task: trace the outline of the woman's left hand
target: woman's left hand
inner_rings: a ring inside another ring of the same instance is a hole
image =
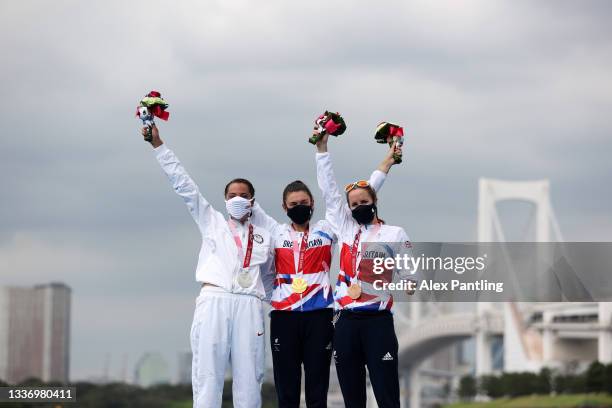
[[[381,164],[378,168],[379,170],[385,172],[383,173],[388,173],[391,167],[397,163],[394,158],[394,154],[400,157],[402,156],[402,150],[398,145],[397,147],[397,142],[393,142]]]

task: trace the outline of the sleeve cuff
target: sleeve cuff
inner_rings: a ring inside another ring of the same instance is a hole
[[[169,150],[165,143],[164,143],[159,146],[153,149],[153,151],[156,157],[159,157],[169,151]]]
[[[316,152],[316,157],[317,159],[327,157],[329,156],[329,152],[322,153]]]

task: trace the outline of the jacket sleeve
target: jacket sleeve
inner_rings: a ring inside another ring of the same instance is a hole
[[[329,223],[335,234],[340,238],[342,235],[342,231],[345,231],[352,226],[352,217],[346,203],[345,197],[341,194],[337,185],[329,153],[316,153],[317,173],[317,180],[325,201],[326,207],[326,214],[325,218]]]
[[[265,297],[264,301],[270,303],[272,297],[274,286],[274,281],[276,277],[274,251],[270,250],[269,254],[268,259],[265,263],[261,265],[261,271],[260,273],[262,281],[264,287]]]
[[[280,225],[275,219],[267,214],[256,200],[252,208],[251,221],[254,225],[258,226],[266,230],[270,233],[272,237],[274,236],[276,231]]]
[[[369,181],[370,186],[374,189],[374,191],[378,193],[384,184],[386,180],[387,174],[377,169],[372,172]]]
[[[201,194],[198,187],[186,171],[172,150],[171,150],[164,144],[154,149],[156,158],[169,179],[175,192],[183,199],[189,211],[199,228],[202,235],[211,234],[218,226],[220,221],[224,221],[223,215],[214,209],[206,199]]]
[[[260,265],[260,275],[264,290],[265,297],[263,300],[270,303],[274,286],[274,281],[276,276],[275,265],[275,260],[274,239],[272,235],[267,231],[265,231],[268,236],[266,239],[268,242],[268,246],[267,250],[268,252],[266,261]],[[260,225],[255,225],[256,228],[265,230],[265,228]]]
[[[412,244],[408,236],[404,230],[400,228],[396,242],[393,244],[396,245],[396,256],[402,258],[406,257],[411,258],[413,257]],[[409,279],[418,282],[422,281],[422,273],[417,270],[410,270],[403,268],[397,268],[396,271],[400,278],[404,280]]]

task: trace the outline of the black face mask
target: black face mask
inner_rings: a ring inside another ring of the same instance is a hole
[[[352,215],[355,220],[360,224],[367,224],[371,223],[373,219],[377,209],[375,204],[370,204],[368,205],[360,205],[351,210]]]
[[[313,210],[312,206],[304,205],[297,205],[287,209],[287,214],[292,221],[296,224],[300,225],[305,223],[310,220],[311,216],[312,216]]]

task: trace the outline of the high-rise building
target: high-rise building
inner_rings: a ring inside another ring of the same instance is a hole
[[[36,378],[46,382],[68,382],[69,374],[70,324],[71,288],[61,283],[52,283],[30,287],[0,287],[0,379],[12,383],[17,383],[29,378]]]

